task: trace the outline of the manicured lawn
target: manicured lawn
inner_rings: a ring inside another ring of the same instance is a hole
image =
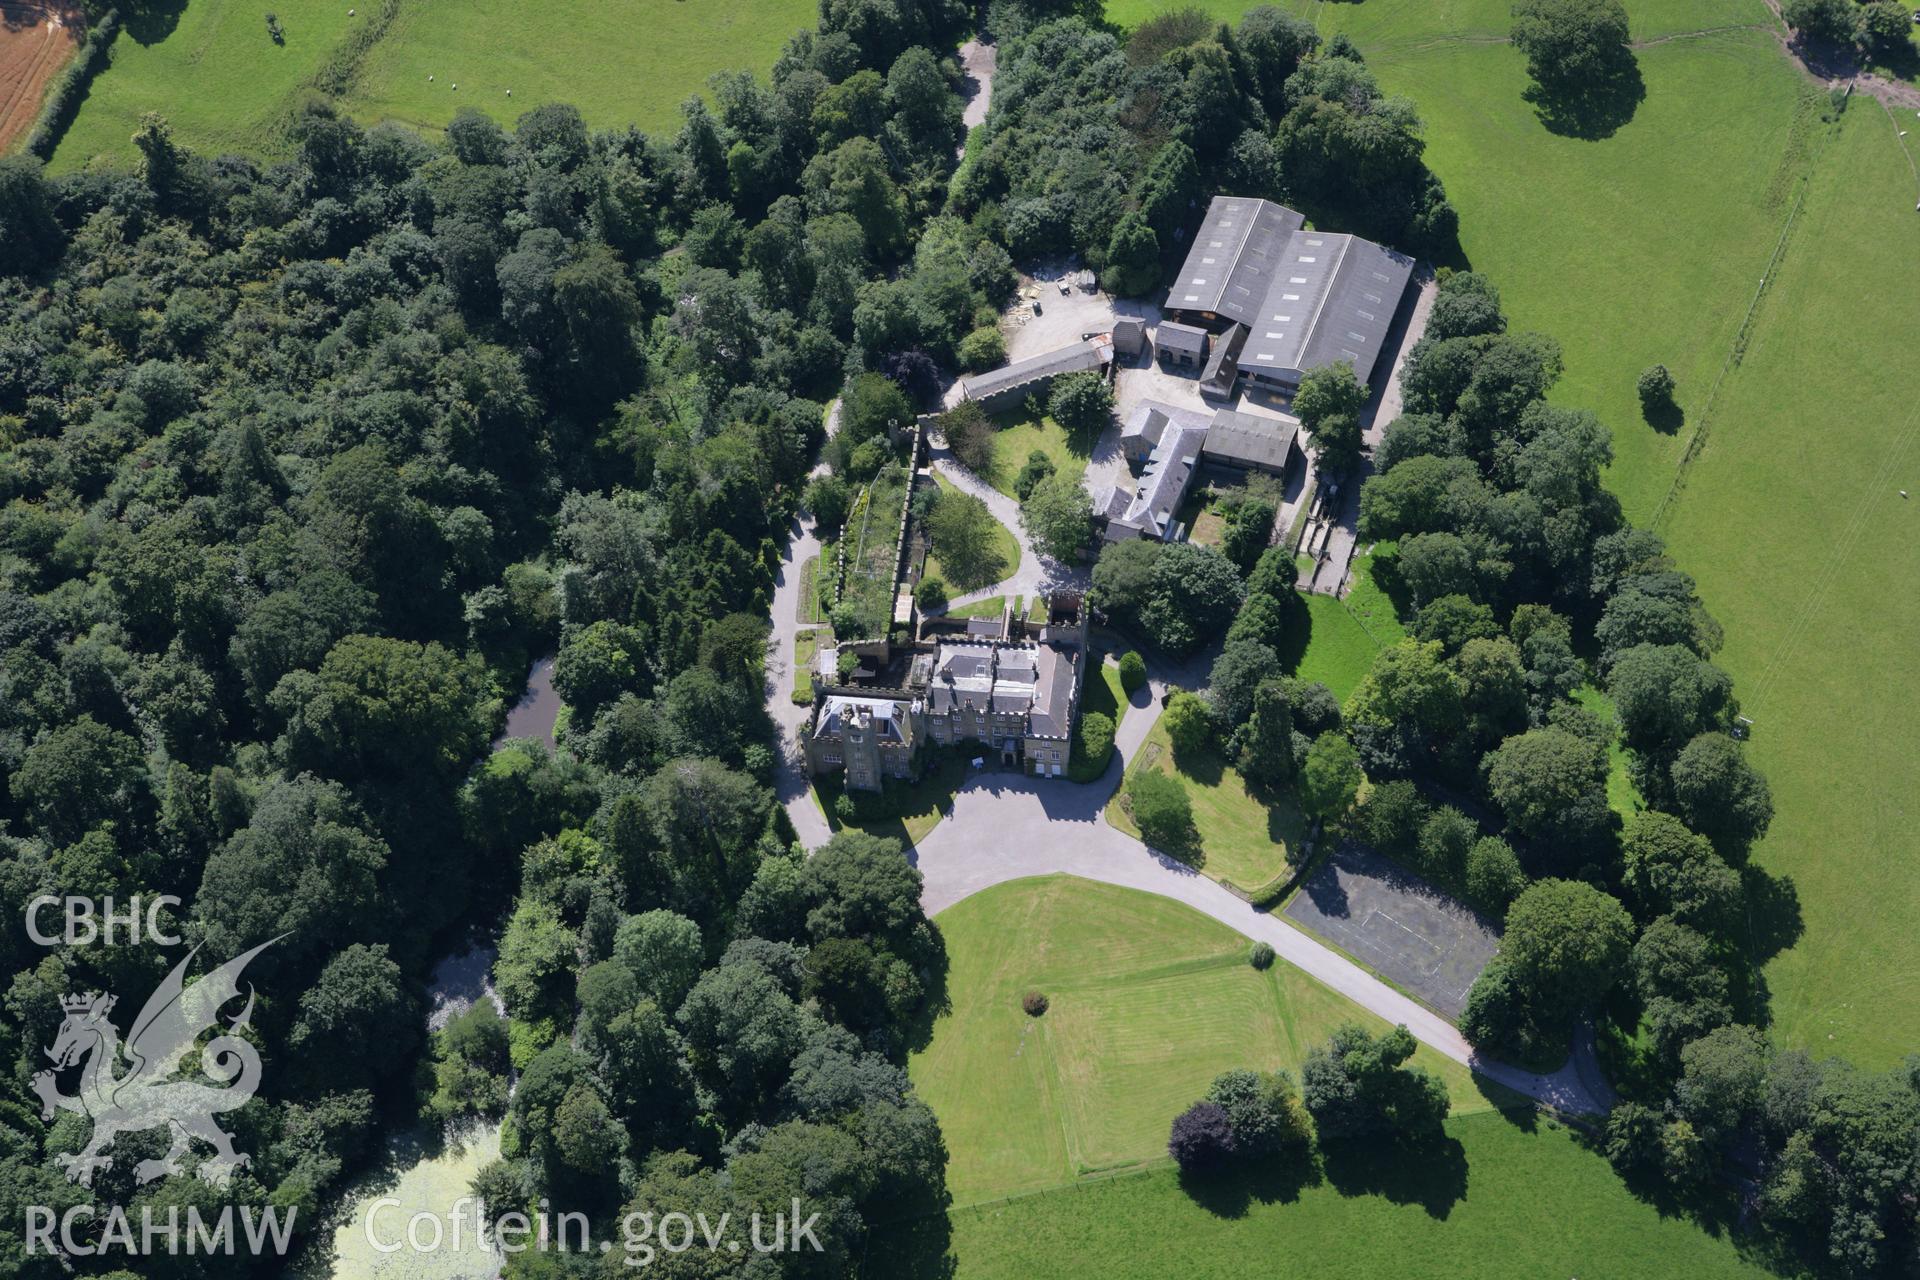
[[[1378,1020],[1283,962],[1262,973],[1247,965],[1245,938],[1184,905],[1133,890],[1057,876],[1011,882],[967,898],[938,916],[950,963],[947,985],[951,1006],[934,1024],[930,1045],[909,1060],[916,1089],[938,1114],[950,1153],[948,1184],[957,1206],[1068,1183],[1088,1174],[1164,1162],[1168,1125],[1220,1072],[1237,1066],[1296,1067],[1340,1022],[1355,1019],[1377,1027]],[[1422,1047],[1416,1060],[1441,1074],[1461,1110],[1490,1106],[1464,1068]],[[1028,1018],[1019,1005],[1024,992],[1038,989],[1051,1001],[1043,1018]],[[1038,1239],[1026,1241],[1031,1267]]]
[[[866,794],[862,802],[870,806],[869,816],[844,823],[835,812],[835,804],[842,792],[841,774],[825,774],[813,780],[815,800],[826,817],[831,830],[854,829],[878,836],[894,837],[909,846],[924,838],[937,826],[955,791],[967,780],[969,751],[937,751],[930,756],[926,775],[919,782],[907,783],[889,780],[880,795]]]
[[[1323,1169],[1224,1179],[1191,1191],[1170,1167],[954,1212],[914,1233],[896,1231],[878,1242],[874,1275],[917,1278],[949,1273],[958,1280],[1154,1280],[1176,1276],[1184,1280],[1460,1280],[1687,1277],[1708,1280],[1776,1274],[1744,1256],[1738,1236],[1709,1234],[1630,1195],[1606,1161],[1559,1127],[1489,1111],[1448,1120],[1446,1141],[1436,1153],[1337,1159]],[[939,1271],[926,1242],[945,1242],[957,1260],[957,1271]]]
[[[975,618],[994,618],[1002,616],[1006,611],[1007,596],[992,596],[966,605],[950,608],[947,612],[947,616],[966,619]]]
[[[1291,662],[1296,678],[1324,683],[1343,702],[1368,672],[1378,652],[1405,637],[1405,629],[1397,618],[1393,603],[1374,573],[1387,559],[1385,547],[1370,553],[1362,552],[1354,561],[1349,595],[1344,599],[1318,594],[1304,596],[1304,616],[1297,610],[1293,618],[1305,632],[1304,642],[1290,643],[1283,657]]]
[[[792,666],[794,686],[793,702],[804,705],[811,702],[813,691],[811,667],[818,650],[821,633],[816,630],[806,630],[796,633]]]
[[[1201,856],[1198,868],[1209,877],[1252,894],[1290,871],[1289,851],[1301,848],[1308,826],[1289,791],[1271,797],[1251,790],[1244,777],[1213,752],[1194,760],[1176,759],[1163,724],[1156,724],[1129,768],[1129,774],[1150,767],[1179,780],[1190,798]],[[1124,786],[1109,802],[1105,813],[1110,824],[1137,837],[1140,831],[1126,811]]]
[[[982,559],[980,568],[966,581],[960,581],[942,565],[937,555],[930,552],[926,561],[924,575],[941,578],[947,585],[951,595],[984,588],[1004,579],[1018,568],[1020,557],[1019,543],[1013,533],[995,518],[990,525],[993,532],[991,549]],[[959,491],[944,478],[936,475],[936,480],[943,495],[959,495]]]
[[[1914,212],[1915,186],[1894,127],[1879,106],[1856,95],[1838,135],[1820,155],[1803,216],[1766,298],[1744,361],[1725,386],[1704,448],[1659,527],[1726,631],[1726,646],[1716,659],[1732,674],[1744,710],[1756,723],[1748,750],[1770,779],[1777,816],[1753,859],[1765,872],[1791,878],[1805,930],[1798,943],[1767,966],[1777,1040],[1884,1069],[1920,1044],[1920,935],[1912,926],[1920,911],[1920,840],[1910,808],[1920,793],[1920,687],[1913,675],[1920,601],[1920,331],[1901,319],[1920,292],[1920,219]]]
[[[821,604],[819,592],[818,571],[822,557],[818,555],[806,559],[799,568],[800,579],[799,596],[796,606],[797,620],[802,623],[821,623],[826,621],[826,613]]]
[[[1120,680],[1117,664],[1108,660],[1108,655],[1094,649],[1087,660],[1095,665],[1084,681],[1081,715],[1100,713],[1110,718],[1117,729],[1128,708],[1128,702]],[[1080,739],[1076,736],[1069,766],[1069,775],[1073,781],[1083,783],[1095,781],[1105,772],[1112,754],[1110,749],[1106,758],[1095,761],[1086,759],[1080,751]]]
[[[680,102],[706,90],[710,73],[738,67],[766,74],[788,37],[818,18],[813,0],[714,0],[695,9],[678,0],[632,0],[616,7],[575,0],[534,5],[497,0],[401,0],[396,15],[363,59],[341,104],[364,123],[393,119],[437,131],[462,107],[478,107],[509,126],[521,113],[551,101],[571,102],[594,128],[638,126],[662,134],[678,128]],[[143,111],[155,110],[171,119],[177,140],[196,150],[275,154],[289,149],[285,130],[315,75],[354,28],[374,22],[383,0],[365,0],[351,18],[345,0],[274,0],[287,43],[276,47],[267,34],[262,9],[213,0],[192,0],[172,19],[139,21],[115,43],[112,66],[100,75],[56,157],[56,168],[75,168],[98,154],[131,163],[136,154],[129,141]]]
[[[1054,465],[1056,474],[1076,479],[1084,473],[1098,434],[1070,433],[1048,416],[1031,410],[998,418],[1000,428],[992,439],[993,474],[986,478],[997,489],[1011,497],[1015,495],[1014,482],[1033,451],[1044,452]]]

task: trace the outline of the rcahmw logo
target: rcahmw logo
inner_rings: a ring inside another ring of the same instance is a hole
[[[91,1120],[91,1138],[80,1151],[56,1158],[70,1181],[90,1187],[97,1172],[113,1167],[110,1149],[120,1136],[164,1127],[172,1140],[164,1155],[135,1164],[134,1180],[141,1185],[186,1171],[182,1161],[202,1148],[211,1149],[192,1171],[205,1182],[222,1189],[251,1158],[239,1151],[214,1117],[239,1108],[253,1096],[260,1083],[262,1061],[244,1034],[254,1009],[255,990],[248,984],[243,1008],[222,1020],[222,1009],[242,996],[240,977],[246,966],[278,937],[247,951],[189,984],[185,974],[200,950],[196,946],[173,968],[122,1033],[112,1017],[117,999],[103,992],[71,993],[62,999],[64,1019],[46,1055],[52,1064],[31,1080],[45,1121],[64,1110]],[[210,1218],[194,1209],[143,1207],[138,1231],[120,1206],[77,1205],[58,1215],[48,1206],[26,1207],[26,1249],[83,1256],[118,1249],[128,1253],[181,1252],[234,1253],[242,1248],[283,1254],[294,1229],[294,1209],[228,1205]],[[160,941],[155,924],[161,899],[145,915],[135,906],[126,915],[105,914],[109,932],[117,921]],[[68,933],[85,920],[84,940],[93,940],[92,917],[67,904]],[[204,1079],[180,1076],[195,1047]],[[70,1078],[76,1092],[62,1092],[61,1077]],[[29,928],[44,900],[29,910]]]

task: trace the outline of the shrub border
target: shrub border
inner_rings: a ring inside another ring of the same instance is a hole
[[[48,91],[34,125],[27,135],[23,150],[44,162],[49,161],[73,120],[94,76],[109,62],[110,48],[121,27],[118,8],[110,8],[88,31],[87,37],[73,59]]]

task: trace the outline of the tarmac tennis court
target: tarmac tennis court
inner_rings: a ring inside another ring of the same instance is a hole
[[[1295,925],[1334,944],[1455,1022],[1463,1011],[1469,988],[1498,948],[1499,935],[1491,923],[1372,850],[1348,842],[1312,876],[1283,911]]]

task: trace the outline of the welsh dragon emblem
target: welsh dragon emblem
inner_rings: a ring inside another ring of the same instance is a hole
[[[81,1152],[58,1157],[70,1180],[89,1187],[95,1171],[112,1167],[112,1157],[103,1154],[119,1135],[168,1126],[172,1144],[163,1158],[139,1161],[134,1172],[140,1184],[178,1172],[194,1138],[214,1148],[214,1156],[197,1167],[201,1179],[223,1187],[235,1170],[251,1162],[214,1121],[215,1115],[238,1108],[254,1095],[260,1081],[261,1063],[256,1048],[236,1032],[248,1024],[255,1000],[249,984],[245,1008],[200,1049],[200,1069],[223,1088],[175,1075],[204,1032],[217,1028],[220,1008],[240,996],[239,977],[246,965],[276,938],[246,952],[190,984],[184,979],[198,946],[173,968],[136,1017],[123,1043],[110,1017],[116,998],[98,992],[64,996],[65,1018],[53,1046],[46,1051],[55,1067],[35,1074],[33,1088],[43,1102],[42,1119],[52,1119],[57,1108],[86,1115],[93,1121],[91,1140]],[[77,1096],[61,1095],[55,1074],[83,1060]]]

